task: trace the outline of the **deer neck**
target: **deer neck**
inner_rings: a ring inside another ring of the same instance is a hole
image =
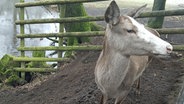
[[[124,72],[122,73],[126,73],[129,67],[130,61],[130,56],[128,56],[124,55],[119,52],[118,53],[116,49],[115,51],[112,47],[111,48],[107,42],[105,42],[103,51],[102,52],[102,60],[105,61],[105,62],[107,66],[107,68],[105,69],[110,70],[119,70]]]

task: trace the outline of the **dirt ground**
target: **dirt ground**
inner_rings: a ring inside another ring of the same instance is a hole
[[[94,78],[94,68],[98,57],[100,52],[94,51],[96,52],[76,52],[78,53],[75,59],[70,62],[71,63],[66,63],[62,66],[60,70],[54,74],[50,75],[44,81],[38,82],[35,87],[33,82],[24,86],[15,88],[8,88],[0,91],[0,104],[99,104],[100,99],[101,97],[101,93],[98,89],[95,83]],[[184,71],[184,63],[183,63],[177,59],[167,59],[163,60],[163,59],[154,58],[150,64],[141,77],[141,87],[140,91],[141,93],[138,97],[135,93],[135,87],[133,86],[124,104],[175,104],[176,99],[178,95],[179,90],[182,83]],[[103,40],[101,38],[95,38],[93,43],[97,43],[102,44],[98,42]],[[171,22],[166,22],[167,27],[175,25]],[[113,104],[113,98],[108,101],[109,104]],[[181,25],[181,21],[177,24]]]
[[[28,88],[24,87],[12,89],[7,89],[0,92],[0,104],[99,104],[100,99],[101,95],[100,91],[98,90],[94,80],[94,69],[96,61],[99,55],[99,52],[78,52],[76,58],[70,63],[65,64],[56,74],[52,75],[39,85],[35,86],[32,88]],[[141,94],[138,96],[135,95],[135,88],[133,87],[124,104],[174,104],[174,100],[178,93],[178,83],[180,83],[180,77],[184,71],[184,64],[173,59],[167,60],[162,60],[154,58],[146,70],[141,78]],[[109,100],[109,104],[113,102],[113,100]]]

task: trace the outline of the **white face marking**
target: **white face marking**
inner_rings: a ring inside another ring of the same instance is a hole
[[[145,41],[145,42],[150,44],[150,46],[154,46],[149,49],[152,49],[152,53],[155,54],[163,54],[163,55],[167,54],[171,52],[173,48],[171,44],[163,40],[152,33],[146,29],[145,29],[144,25],[143,25],[139,23],[131,17],[127,16],[131,21],[133,25],[137,27],[138,31],[137,29],[137,36],[141,39],[143,40],[141,41]],[[144,45],[143,43],[142,45]]]

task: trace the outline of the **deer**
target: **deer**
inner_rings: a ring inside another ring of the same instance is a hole
[[[106,104],[109,98],[115,98],[115,104],[122,104],[126,98],[132,86],[137,79],[141,76],[147,65],[149,61],[149,56],[155,56],[160,55],[167,56],[172,52],[173,48],[171,44],[165,41],[158,37],[159,33],[155,30],[150,28],[145,27],[143,24],[139,23],[134,19],[140,14],[140,10],[145,6],[139,8],[133,12],[128,15],[124,15],[120,16],[120,10],[116,2],[113,0],[109,5],[105,13],[105,21],[107,24],[104,39],[103,48],[96,63],[95,70],[94,75],[95,73],[95,81],[102,94],[101,104]]]

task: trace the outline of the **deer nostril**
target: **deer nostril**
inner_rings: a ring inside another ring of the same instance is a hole
[[[172,49],[167,47],[168,52],[169,51],[172,51]]]
[[[173,49],[174,48],[170,45],[169,44],[166,48],[169,54],[170,52],[171,54],[171,52]]]

